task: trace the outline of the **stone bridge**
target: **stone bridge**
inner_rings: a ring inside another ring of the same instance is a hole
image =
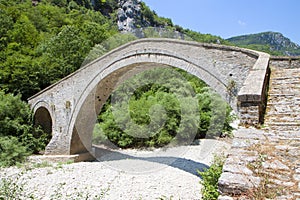
[[[129,71],[133,74],[156,67],[173,67],[182,69],[196,76],[204,81],[224,98],[239,115],[242,122],[250,124],[256,124],[262,121],[265,108],[266,91],[268,80],[269,66],[269,55],[264,53],[234,47],[211,44],[207,44],[171,39],[140,39],[124,45],[112,51],[90,63],[56,83],[52,85],[30,98],[29,102],[34,112],[35,123],[42,126],[47,133],[52,134],[52,138],[46,149],[45,154],[52,155],[64,155],[83,154],[89,151],[92,146],[91,141],[92,133],[97,116],[102,106],[110,95],[122,76]]]

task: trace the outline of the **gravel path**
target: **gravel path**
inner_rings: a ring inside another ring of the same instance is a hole
[[[95,151],[98,158],[98,162],[85,162],[62,165],[58,164],[41,168],[34,167],[26,170],[18,168],[10,168],[2,169],[0,173],[1,178],[13,175],[20,176],[19,181],[19,185],[24,184],[24,188],[27,194],[21,194],[28,197],[31,195],[38,199],[129,199],[201,199],[200,189],[201,190],[200,178],[197,174],[197,169],[203,169],[208,167],[213,158],[213,154],[227,153],[230,146],[229,142],[206,139],[201,141],[200,144],[177,148],[161,149],[150,151],[124,150],[112,150],[96,149]]]

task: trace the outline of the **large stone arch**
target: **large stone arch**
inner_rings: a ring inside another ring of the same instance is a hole
[[[95,60],[77,71],[29,99],[29,103],[35,108],[37,102],[44,101],[51,106],[51,112],[53,111],[54,120],[53,124],[53,137],[46,150],[46,154],[77,154],[86,151],[86,147],[90,147],[90,138],[81,136],[89,135],[90,130],[85,127],[92,127],[88,122],[95,122],[97,111],[108,96],[118,78],[129,70],[137,69],[143,70],[141,66],[146,66],[146,68],[150,68],[156,65],[180,68],[198,77],[203,80],[214,89],[239,113],[247,120],[253,123],[258,123],[259,113],[263,100],[269,57],[267,54],[244,49],[219,45],[207,44],[170,39],[142,39],[124,45]],[[94,115],[86,116],[82,110],[86,112],[93,111]]]
[[[194,75],[205,82],[218,93],[223,97],[223,99],[229,103],[236,112],[237,110],[236,97],[237,93],[230,94],[227,88],[227,84],[226,80],[221,80],[216,73],[214,74],[204,67],[198,65],[192,61],[177,55],[172,55],[167,52],[163,53],[154,53],[150,54],[146,53],[141,53],[140,52],[138,62],[135,54],[128,56],[114,62],[103,70],[96,74],[92,80],[87,86],[79,99],[78,103],[75,107],[68,132],[72,132],[70,144],[70,153],[73,154],[82,153],[90,149],[87,148],[91,146],[91,136],[96,120],[97,115],[108,97],[115,87],[118,82],[119,77],[122,77],[126,73],[133,70],[137,73],[152,68],[150,67],[165,66],[179,68],[188,72],[189,73]]]

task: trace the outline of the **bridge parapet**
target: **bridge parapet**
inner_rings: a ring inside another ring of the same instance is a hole
[[[256,52],[260,55],[246,79],[241,89],[238,94],[238,105],[239,111],[241,118],[241,123],[244,124],[256,125],[263,122],[264,115],[266,106],[267,93],[269,78],[270,71],[269,66],[270,55],[262,52]]]
[[[290,69],[291,68],[300,68],[300,56],[294,57],[286,57],[272,56],[270,59],[270,66],[274,66],[274,67]]]

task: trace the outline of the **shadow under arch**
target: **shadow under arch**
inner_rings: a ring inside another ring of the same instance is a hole
[[[49,111],[44,107],[40,107],[35,111],[34,118],[34,126],[40,126],[44,132],[50,135],[52,135],[52,127],[53,125],[51,116]]]
[[[46,147],[49,145],[53,136],[53,120],[50,113],[46,107],[42,106],[38,108],[37,108],[34,114],[33,120],[34,124],[34,128],[35,127],[41,128],[43,132],[39,131],[37,133],[35,137],[43,137]],[[38,153],[37,151],[36,153]],[[40,151],[39,153],[41,153]],[[47,135],[44,135],[45,134]]]
[[[202,172],[209,168],[209,165],[203,163],[192,159],[188,159],[174,156],[135,156],[124,153],[111,149],[101,147],[97,146],[93,146],[97,160],[96,162],[102,162],[109,163],[106,165],[110,165],[111,168],[115,164],[108,164],[110,163],[108,162],[123,161],[129,161],[127,162],[134,161],[141,161],[146,162],[143,164],[143,168],[148,162],[150,164],[149,171],[159,169],[166,167],[172,167],[181,170],[198,177],[202,178],[198,172]],[[136,170],[136,165],[132,167],[135,169],[130,169],[130,166],[126,166],[126,170],[132,170],[131,172],[139,173],[137,169]],[[156,163],[161,165],[163,167],[158,167],[155,169],[151,166],[151,163]],[[146,172],[148,170],[144,171],[145,167],[141,172],[142,173]],[[117,163],[118,167],[120,166]],[[122,169],[117,169],[120,170]]]

